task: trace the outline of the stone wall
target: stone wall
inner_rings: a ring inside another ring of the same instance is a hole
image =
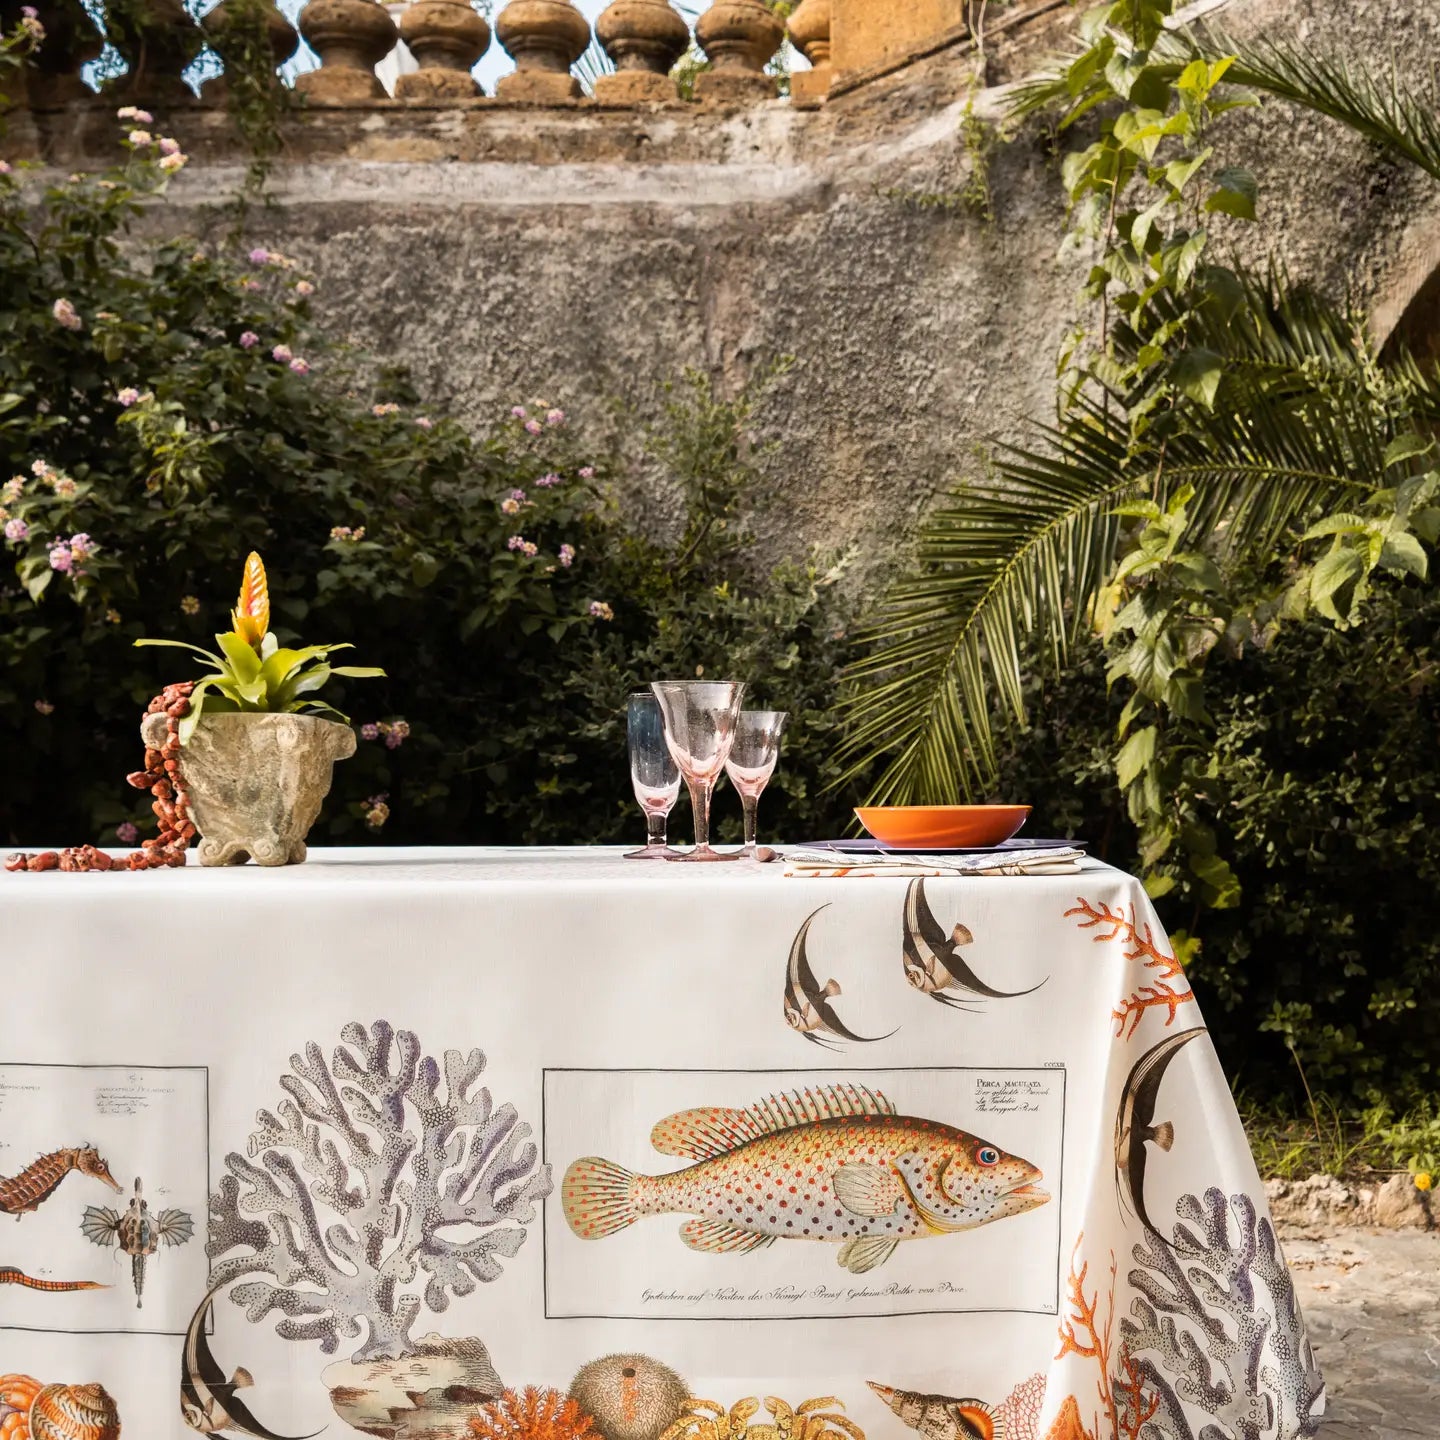
[[[380,102],[363,109],[310,109],[289,126],[289,148],[274,177],[274,205],[251,212],[249,238],[297,256],[315,272],[324,317],[364,347],[408,364],[430,404],[484,427],[516,401],[540,395],[567,408],[583,426],[631,441],[657,409],[663,382],[697,366],[731,391],[772,358],[794,357],[759,407],[760,438],[778,445],[765,464],[771,488],[755,518],[759,557],[853,544],[869,562],[891,553],[936,494],[976,467],[981,445],[1052,409],[1054,360],[1084,268],[1084,257],[1059,255],[1064,209],[1055,162],[1042,136],[1023,133],[991,157],[994,220],[988,223],[957,202],[972,165],[961,127],[966,113],[996,114],[995,85],[1021,73],[1062,37],[1071,9],[1030,5],[1035,16],[986,40],[980,89],[973,44],[956,45],[805,111],[778,101],[749,106],[500,108],[485,100],[450,108]],[[1440,227],[1440,185],[1403,171],[1327,123],[1272,104],[1238,118],[1217,141],[1260,174],[1263,226],[1234,238],[1252,258],[1272,251],[1291,268],[1396,324],[1425,275]],[[1231,0],[1220,16],[1237,31],[1285,34],[1422,79],[1440,45],[1440,10],[1416,0]],[[212,202],[242,171],[224,116],[198,107],[167,121],[197,159],[146,228],[219,230]],[[69,115],[51,120],[45,144],[55,164],[69,165],[96,149],[102,119]],[[648,523],[663,528],[675,508],[661,478],[635,471],[626,494]]]

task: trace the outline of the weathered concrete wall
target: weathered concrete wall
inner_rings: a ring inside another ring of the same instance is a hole
[[[1040,135],[1022,135],[992,157],[993,224],[951,204],[971,169],[960,125],[972,92],[972,56],[949,51],[804,114],[782,104],[735,112],[562,110],[377,106],[372,112],[315,111],[303,120],[275,183],[276,206],[254,213],[252,235],[313,267],[325,316],[365,347],[408,364],[432,404],[483,427],[518,400],[542,394],[594,429],[637,428],[657,410],[659,387],[687,366],[701,367],[732,389],[773,356],[796,358],[759,408],[761,438],[779,443],[767,466],[773,493],[755,523],[765,555],[853,543],[875,557],[895,547],[936,494],[973,466],[981,442],[1051,410],[1055,351],[1069,320],[1085,259],[1058,257],[1064,210],[1055,162]],[[1273,104],[1231,120],[1214,138],[1260,174],[1264,227],[1235,237],[1252,259],[1271,249],[1292,269],[1376,311],[1399,310],[1440,228],[1440,184],[1401,170],[1328,123]],[[1418,0],[1234,0],[1222,17],[1238,31],[1289,36],[1423,80],[1440,45],[1440,7]],[[217,117],[199,112],[172,121],[200,162],[175,187],[175,205],[150,217],[152,227],[203,226],[218,183],[234,177]],[[1035,58],[1033,33],[999,37],[987,48],[992,79],[1014,75]],[[637,474],[633,502],[663,525],[666,493]],[[973,97],[977,111],[994,110],[990,91]]]

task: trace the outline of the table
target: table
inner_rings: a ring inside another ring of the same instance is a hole
[[[1080,1440],[1283,1440],[1317,1433],[1324,1394],[1243,1132],[1195,1002],[1138,882],[1093,860],[1069,877],[786,879],[780,866],[626,863],[615,850],[315,851],[299,868],[0,875],[7,1007],[0,1098],[0,1245],[0,1415],[24,1411],[31,1436],[346,1435],[537,1440],[905,1440]]]

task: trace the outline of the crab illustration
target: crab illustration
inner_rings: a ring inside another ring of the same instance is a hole
[[[760,1408],[760,1402],[755,1396],[739,1400],[728,1411],[714,1400],[691,1398],[687,1400],[687,1411],[664,1431],[659,1440],[824,1440],[830,1436],[847,1437],[851,1440],[865,1440],[863,1430],[839,1413],[845,1406],[835,1397],[819,1397],[806,1400],[793,1407],[777,1397],[765,1397],[764,1404],[774,1423],[748,1423]]]

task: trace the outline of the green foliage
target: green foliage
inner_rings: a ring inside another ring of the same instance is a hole
[[[300,633],[345,636],[388,676],[362,683],[333,670],[325,696],[361,721],[360,755],[341,766],[315,841],[381,836],[404,843],[624,840],[644,833],[624,758],[625,695],[660,674],[729,673],[752,682],[753,698],[794,713],[784,755],[760,814],[768,834],[836,833],[856,796],[822,792],[834,777],[833,688],[847,621],[836,590],[837,560],[816,559],[762,574],[750,563],[741,515],[755,507],[759,489],[746,430],[749,398],[726,404],[694,378],[676,387],[660,432],[631,438],[683,492],[686,509],[678,539],[653,538],[614,496],[622,458],[587,451],[558,407],[532,399],[478,441],[448,419],[428,414],[404,378],[327,342],[310,315],[311,283],[290,258],[260,250],[238,264],[184,239],[149,248],[124,232],[141,199],[158,200],[166,180],[155,145],[136,145],[124,169],[40,188],[22,176],[0,176],[0,474],[10,580],[0,585],[0,736],[15,765],[0,796],[0,830],[13,845],[37,837],[107,841],[118,823],[151,823],[125,796],[144,702],[183,672],[133,641],[151,634],[204,645],[206,616],[228,607],[234,571],[251,549],[266,555],[276,645],[298,650]],[[720,828],[740,822],[720,797]]]

